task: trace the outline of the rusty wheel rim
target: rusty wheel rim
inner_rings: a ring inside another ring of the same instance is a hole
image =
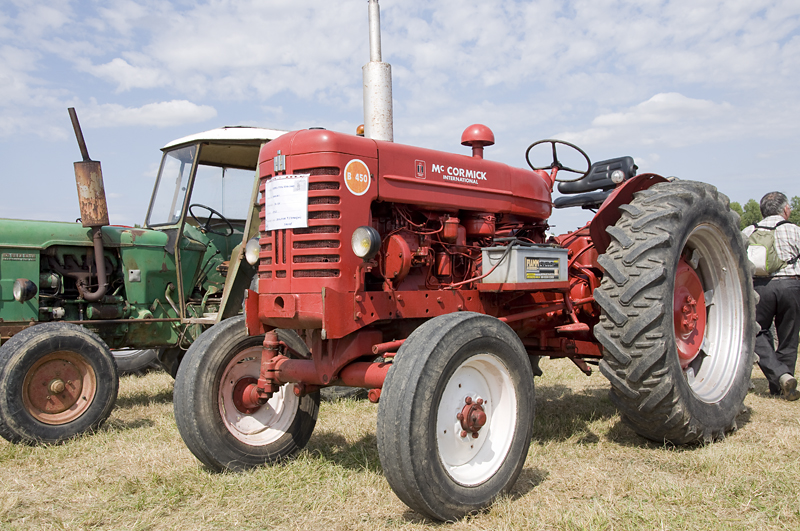
[[[51,425],[62,425],[73,421],[80,417],[91,406],[97,391],[97,378],[92,366],[79,354],[67,351],[57,351],[46,355],[36,361],[26,374],[23,382],[22,393],[23,404],[27,412],[38,421]]]

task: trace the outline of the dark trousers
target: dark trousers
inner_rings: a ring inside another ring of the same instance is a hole
[[[758,364],[768,381],[770,393],[780,394],[779,379],[785,373],[794,374],[800,333],[800,279],[774,277],[770,279],[754,278],[754,288],[761,298],[756,308],[756,319],[761,329],[756,338],[755,349],[759,359]],[[770,329],[773,319],[776,325],[778,348],[774,348],[773,338]]]

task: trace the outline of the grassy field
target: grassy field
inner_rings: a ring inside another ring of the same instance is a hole
[[[115,529],[154,530],[179,529],[325,529],[505,529],[612,530],[669,529],[675,530],[800,529],[800,404],[770,398],[761,371],[754,369],[755,390],[745,399],[749,411],[740,416],[740,429],[721,443],[687,448],[665,447],[648,443],[627,428],[607,398],[608,384],[598,373],[588,379],[568,361],[541,361],[546,376],[536,379],[537,405],[534,436],[523,472],[511,495],[481,514],[450,524],[432,524],[406,508],[394,495],[382,475],[375,439],[376,406],[366,401],[323,404],[315,435],[299,458],[285,465],[264,468],[241,474],[213,474],[202,468],[183,444],[173,421],[171,378],[162,372],[122,378],[118,406],[102,431],[55,447],[31,448],[0,441],[0,529],[52,530]]]

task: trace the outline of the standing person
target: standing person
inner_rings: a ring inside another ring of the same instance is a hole
[[[746,227],[743,231],[752,246],[754,231],[773,231],[774,251],[784,264],[781,268],[764,276],[753,276],[754,287],[760,298],[756,308],[756,319],[761,328],[756,338],[755,349],[759,359],[758,363],[768,381],[770,393],[788,400],[797,400],[800,396],[794,375],[800,331],[800,239],[800,227],[788,222],[791,211],[787,196],[779,192],[770,192],[761,199],[760,210],[764,219],[756,224]],[[774,346],[770,331],[773,318],[777,329],[777,350]]]

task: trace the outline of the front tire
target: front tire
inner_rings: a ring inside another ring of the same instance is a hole
[[[613,241],[599,261],[606,273],[594,296],[602,311],[600,322],[594,328],[595,336],[605,347],[600,369],[612,384],[611,399],[635,431],[650,440],[680,444],[719,439],[736,427],[736,416],[741,412],[749,384],[755,336],[755,297],[737,215],[730,211],[728,199],[711,185],[686,181],[659,184],[636,194],[631,204],[621,206],[622,217],[607,231]]]
[[[0,348],[0,435],[11,442],[31,444],[54,444],[96,429],[108,418],[114,406],[118,390],[118,373],[112,354],[100,337],[83,327],[66,323],[44,323],[27,328],[10,339]]]
[[[246,412],[240,411],[234,398],[237,388],[257,380],[260,370],[263,336],[247,336],[243,315],[224,320],[207,330],[190,347],[179,367],[175,382],[174,409],[177,427],[185,443],[199,460],[214,471],[242,470],[282,460],[294,455],[306,445],[314,429],[319,409],[319,392],[311,393],[301,397],[294,396],[292,384],[286,384],[265,404],[253,411]]]
[[[401,347],[387,376],[379,405],[377,429],[378,449],[383,469],[390,485],[401,500],[417,512],[437,520],[453,520],[486,507],[513,486],[524,464],[532,434],[534,413],[534,391],[531,365],[521,341],[507,325],[492,317],[470,312],[460,312],[431,319],[416,330]]]

